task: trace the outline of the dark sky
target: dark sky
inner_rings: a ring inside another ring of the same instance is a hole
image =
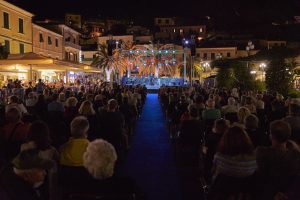
[[[61,18],[65,12],[74,12],[82,14],[85,16],[98,17],[129,18],[138,19],[141,21],[149,19],[156,16],[187,16],[191,17],[198,16],[210,16],[221,19],[225,21],[237,18],[243,18],[243,20],[257,21],[266,20],[284,20],[288,17],[295,15],[300,15],[300,0],[217,0],[183,0],[178,3],[178,1],[173,0],[8,0],[32,12],[40,17],[55,18]]]

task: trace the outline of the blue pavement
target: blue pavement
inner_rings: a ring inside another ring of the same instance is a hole
[[[134,179],[140,188],[147,194],[148,200],[177,200],[182,199],[179,180],[180,178],[176,171],[176,165],[173,156],[172,148],[165,125],[165,120],[159,103],[157,94],[148,94],[141,118],[138,122],[135,133],[131,142],[131,148],[127,155],[124,174]]]

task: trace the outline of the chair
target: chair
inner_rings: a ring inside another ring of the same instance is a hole
[[[80,187],[78,183],[85,180],[89,177],[89,174],[87,170],[83,167],[77,167],[71,166],[59,165],[58,168],[58,178],[59,188],[60,188],[63,199],[67,199],[69,196],[77,191],[78,187]]]
[[[104,195],[86,194],[74,193],[69,195],[68,200],[135,200],[135,194],[121,195],[116,194],[108,195]]]
[[[232,177],[224,175],[218,175],[212,184],[208,195],[208,199],[213,200],[228,200],[226,199],[235,200],[241,200],[246,199],[244,200],[250,199],[253,195],[254,191],[252,191],[255,180],[254,176],[243,177],[243,178]]]

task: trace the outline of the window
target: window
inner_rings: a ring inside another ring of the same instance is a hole
[[[211,53],[211,60],[214,60],[215,58],[215,53]]]
[[[200,28],[199,31],[201,34],[203,32],[203,28]]]
[[[93,54],[93,59],[94,59],[98,56],[96,54]]]
[[[77,54],[74,54],[74,61],[77,62]]]
[[[9,14],[5,12],[3,12],[3,27],[7,29],[9,29]]]
[[[159,24],[161,24],[161,19],[158,19],[157,22]]]
[[[169,19],[166,19],[165,22],[167,24],[169,24]]]
[[[65,52],[65,60],[69,60],[69,53],[67,52]]]
[[[5,48],[6,52],[10,53],[10,41],[9,40],[5,40]]]
[[[183,29],[180,29],[180,34],[183,34]]]
[[[19,18],[19,33],[24,33],[23,24],[23,19]]]
[[[24,44],[20,43],[19,46],[20,50],[20,54],[24,54]]]
[[[48,45],[51,45],[52,43],[51,38],[52,37],[48,36]]]
[[[40,43],[44,42],[43,38],[43,34],[41,33],[39,33],[39,41]]]
[[[198,53],[195,55],[198,57],[200,57],[200,54]]]
[[[231,53],[229,52],[227,52],[227,57],[231,57]]]
[[[55,42],[55,46],[58,47],[58,39],[56,37]]]
[[[204,53],[203,55],[203,59],[205,59],[206,61],[207,57],[207,53]]]
[[[73,42],[75,45],[76,43],[76,39],[74,37]]]

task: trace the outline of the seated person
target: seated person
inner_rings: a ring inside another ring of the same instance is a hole
[[[252,142],[255,147],[260,146],[266,146],[270,145],[269,142],[268,136],[267,135],[263,130],[259,129],[259,121],[257,117],[255,115],[251,114],[247,116],[246,116],[244,120],[245,128],[246,128],[245,130],[250,138],[251,138]]]
[[[254,151],[254,147],[250,139],[245,131],[239,126],[233,126],[228,129],[224,134],[221,139],[219,143],[217,151],[214,157],[213,164],[213,183],[211,187],[211,191],[212,199],[228,199],[229,196],[245,192],[250,194],[252,189],[249,185],[251,186],[252,176],[257,168],[255,155]]]
[[[228,100],[228,105],[222,107],[222,114],[224,115],[228,113],[237,113],[238,109],[238,105],[237,107],[236,102],[234,98],[233,97],[229,97]]]
[[[17,108],[13,107],[7,111],[6,116],[6,121],[5,125],[1,128],[0,129],[0,143],[1,141],[0,148],[0,154],[3,154],[4,158],[8,160],[10,160],[16,156],[18,154],[20,146],[26,139],[29,128],[29,124],[26,124],[21,121],[21,113]]]
[[[7,111],[14,107],[15,108],[16,108],[20,111],[22,115],[27,113],[27,110],[23,104],[24,103],[21,103],[19,98],[17,96],[13,95],[14,96],[9,97],[9,103],[6,107],[6,112],[9,112]]]
[[[233,126],[226,131],[222,137],[219,143],[216,154],[215,154],[213,162],[214,166],[213,165],[214,176],[222,175],[239,178],[246,177],[252,175],[255,171],[257,167],[256,162],[254,151],[254,147],[249,137],[245,131],[241,127],[237,126]]]
[[[117,155],[115,149],[111,144],[104,140],[100,139],[97,139],[92,142],[90,142],[83,156],[83,164],[84,168],[78,168],[72,172],[75,172],[73,176],[69,176],[64,185],[62,186],[67,187],[69,194],[65,194],[66,198],[71,195],[80,198],[84,197],[84,195],[93,196],[101,196],[116,197],[112,199],[131,199],[132,195],[136,195],[136,199],[141,199],[141,193],[134,183],[130,178],[122,177],[118,177],[114,176],[115,163],[117,159]],[[85,173],[82,171],[83,169]]]
[[[261,195],[262,195],[261,199],[272,199],[276,193],[284,188],[290,181],[295,175],[299,174],[300,170],[300,153],[299,146],[293,142],[288,139],[291,135],[291,128],[289,124],[281,120],[274,120],[270,125],[270,130],[272,147],[258,147],[256,151],[256,156],[258,168],[257,173],[260,178],[261,187],[262,191]]]
[[[214,126],[212,130],[212,132],[209,132],[205,134],[205,146],[203,149],[205,156],[205,168],[208,179],[210,179],[211,173],[212,163],[215,153],[216,153],[219,142],[224,134],[228,129],[229,127],[229,123],[227,120],[223,119],[219,119],[214,122]]]
[[[207,99],[207,104],[206,109],[202,111],[202,119],[205,120],[213,120],[221,118],[221,114],[220,110],[215,108],[215,101],[213,99],[209,99],[208,101]]]
[[[189,105],[188,110],[188,115],[187,120],[183,120],[181,126],[180,131],[178,137],[179,144],[183,145],[184,146],[194,147],[196,145],[199,149],[199,145],[201,145],[203,139],[204,129],[202,122],[199,119],[198,110],[196,106],[194,105]]]
[[[71,137],[68,142],[62,145],[60,149],[61,154],[60,155],[60,163],[61,165],[70,166],[83,166],[83,159],[82,159],[84,152],[85,152],[88,145],[89,141],[87,138],[87,135],[89,127],[89,123],[85,116],[80,116],[73,119],[70,126],[71,130]]]
[[[46,174],[46,170],[53,167],[53,161],[41,158],[38,151],[34,149],[30,149],[21,152],[12,162],[12,166],[10,165],[1,170],[0,179],[0,196],[1,200],[17,200],[21,199],[28,200],[37,200],[48,199],[47,194],[47,188],[43,188],[43,183]]]
[[[292,133],[291,135],[291,139],[295,141],[299,144],[300,144],[300,105],[295,103],[291,103],[289,106],[289,115],[287,117],[283,118],[283,120],[290,124]]]

